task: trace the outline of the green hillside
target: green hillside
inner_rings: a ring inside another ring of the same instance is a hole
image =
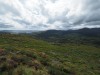
[[[37,38],[50,42],[56,44],[61,44],[59,45],[65,44],[69,44],[69,43],[73,44],[77,44],[80,45],[81,44],[86,45],[90,45],[99,46],[100,48],[100,28],[91,28],[93,29],[86,28],[82,28],[84,29],[75,30],[71,30],[65,31],[67,30],[63,31],[65,30],[51,30],[43,31],[40,33],[35,34],[34,36]]]
[[[17,34],[1,33],[0,36],[0,75],[100,75],[100,47],[98,46],[88,44],[66,43],[62,45],[58,45],[46,42],[46,41],[39,40],[30,35],[22,34]]]

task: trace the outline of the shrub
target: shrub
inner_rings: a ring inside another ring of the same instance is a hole
[[[54,67],[51,67],[51,65],[48,69],[50,74],[53,75],[67,75],[65,72],[58,69]]]

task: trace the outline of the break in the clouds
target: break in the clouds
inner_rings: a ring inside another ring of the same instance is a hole
[[[20,29],[20,30],[24,29],[39,30],[56,29],[65,29],[63,30],[72,29],[78,29],[86,27],[92,28],[95,27],[100,27],[100,0],[0,0],[0,30],[16,29]]]

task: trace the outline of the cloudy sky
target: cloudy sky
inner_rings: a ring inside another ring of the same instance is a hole
[[[97,27],[95,28],[100,27],[100,0],[0,0],[0,30],[18,29],[21,30],[39,30],[56,29],[66,30],[71,29],[78,29],[86,27],[92,28]]]

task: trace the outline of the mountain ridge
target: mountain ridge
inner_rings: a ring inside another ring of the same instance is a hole
[[[100,39],[99,41],[100,35],[100,28],[91,28],[93,29],[83,28],[85,29],[75,30],[70,30],[66,31],[58,30],[50,30],[39,33],[35,35],[35,37],[43,40],[55,43],[55,42],[58,43],[62,43],[60,44],[65,43],[76,43],[80,44],[81,43],[85,44],[89,43],[92,44],[96,44],[100,45]]]

